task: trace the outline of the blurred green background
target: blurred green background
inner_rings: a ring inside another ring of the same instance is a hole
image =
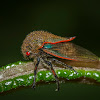
[[[35,30],[43,30],[48,31],[54,34],[66,37],[69,36],[77,36],[77,37],[73,42],[91,51],[100,57],[100,52],[99,54],[100,47],[99,42],[100,44],[100,32],[100,1],[94,0],[67,0],[61,1],[57,0],[51,1],[53,0],[46,1],[48,0],[43,1],[43,0],[32,1],[30,2],[25,0],[21,0],[20,2],[16,0],[7,0],[9,1],[4,1],[0,2],[0,22],[1,26],[0,27],[0,41],[1,45],[0,50],[1,50],[0,55],[0,66],[5,65],[9,63],[15,62],[20,60],[24,60],[20,48],[23,41],[27,34]],[[97,93],[99,92],[100,88],[100,87],[81,85],[72,84],[72,87],[74,86],[75,90],[74,91],[75,92],[73,99],[77,98],[76,94],[80,97],[85,94],[85,91],[88,91],[86,95],[84,96],[93,96],[92,99],[98,97]],[[72,89],[74,88],[69,88],[67,87],[71,85],[69,84],[63,84],[63,91],[61,92],[56,94],[56,96],[52,98],[56,98],[57,95],[57,97],[62,96],[62,98],[65,96],[67,100],[67,96],[69,97],[74,94],[70,92],[74,90]],[[51,94],[55,87],[55,85],[50,85],[52,86],[48,86],[45,88],[41,87],[41,91],[43,90],[41,97],[42,96]],[[21,93],[25,95],[33,95],[33,100],[34,98],[35,91],[33,94],[31,88],[27,93],[26,91],[29,89],[25,89],[27,90],[24,92],[23,90],[15,93],[15,94],[18,93],[17,96],[21,95]],[[94,96],[92,95],[88,95],[91,93],[95,94]],[[80,90],[84,92],[79,92]],[[47,89],[48,90],[50,91],[48,93]],[[68,88],[64,88],[64,86],[66,87]],[[95,91],[95,93],[93,92],[91,91]],[[64,94],[60,95],[60,93]],[[87,90],[91,89],[90,90],[90,91]]]

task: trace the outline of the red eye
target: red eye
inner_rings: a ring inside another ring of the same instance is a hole
[[[30,52],[26,52],[26,55],[29,56],[30,54]]]

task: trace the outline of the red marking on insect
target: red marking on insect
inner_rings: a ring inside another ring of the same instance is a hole
[[[43,48],[44,45],[49,43],[50,44],[55,44],[59,43],[72,41],[72,40],[76,38],[76,36],[70,38],[69,39],[60,41],[54,42],[44,42],[40,48],[39,46],[39,49]],[[56,57],[63,59],[71,60],[78,61],[76,59],[68,58],[63,57],[59,56],[47,51],[48,50],[43,49],[43,51]]]
[[[29,56],[30,54],[30,52],[26,52],[26,55]]]
[[[37,66],[36,65],[35,70],[37,70]]]
[[[56,75],[54,71],[55,70],[52,70],[54,77]]]
[[[75,36],[68,39],[69,40],[65,40],[54,42],[43,42],[42,46],[37,49],[39,49],[43,48],[44,45],[48,43],[53,44],[62,43],[63,42],[67,42],[71,41],[77,37]]]

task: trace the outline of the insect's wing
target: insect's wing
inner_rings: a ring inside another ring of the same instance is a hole
[[[45,44],[43,48],[43,51],[47,53],[56,57],[64,59],[73,60],[81,61],[90,62],[95,61],[93,62],[98,61],[99,61],[99,58],[94,54],[88,50],[84,48],[74,44],[70,42],[64,42],[62,43],[52,44],[48,43],[50,44]]]

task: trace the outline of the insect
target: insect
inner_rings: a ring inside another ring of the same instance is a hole
[[[68,68],[75,71],[77,75],[77,72],[70,66],[66,64],[59,60],[62,60],[60,59],[69,60],[77,61],[90,62],[95,62],[99,61],[99,58],[94,54],[86,49],[75,44],[70,42],[71,41],[76,38],[74,37],[76,36],[72,37],[61,37],[53,34],[46,31],[34,31],[32,32],[26,36],[25,40],[24,40],[22,45],[21,48],[22,53],[24,57],[24,58],[29,59],[34,59],[34,67],[35,65],[34,72],[34,79],[33,86],[31,87],[35,88],[36,86],[36,77],[37,69],[40,64],[42,64],[42,65],[47,67],[50,68],[50,69],[54,76],[57,84],[57,89],[56,89],[58,92],[59,88],[59,81],[57,76],[55,72],[53,67],[57,64],[64,66],[62,67]],[[54,62],[56,63],[53,63]]]

